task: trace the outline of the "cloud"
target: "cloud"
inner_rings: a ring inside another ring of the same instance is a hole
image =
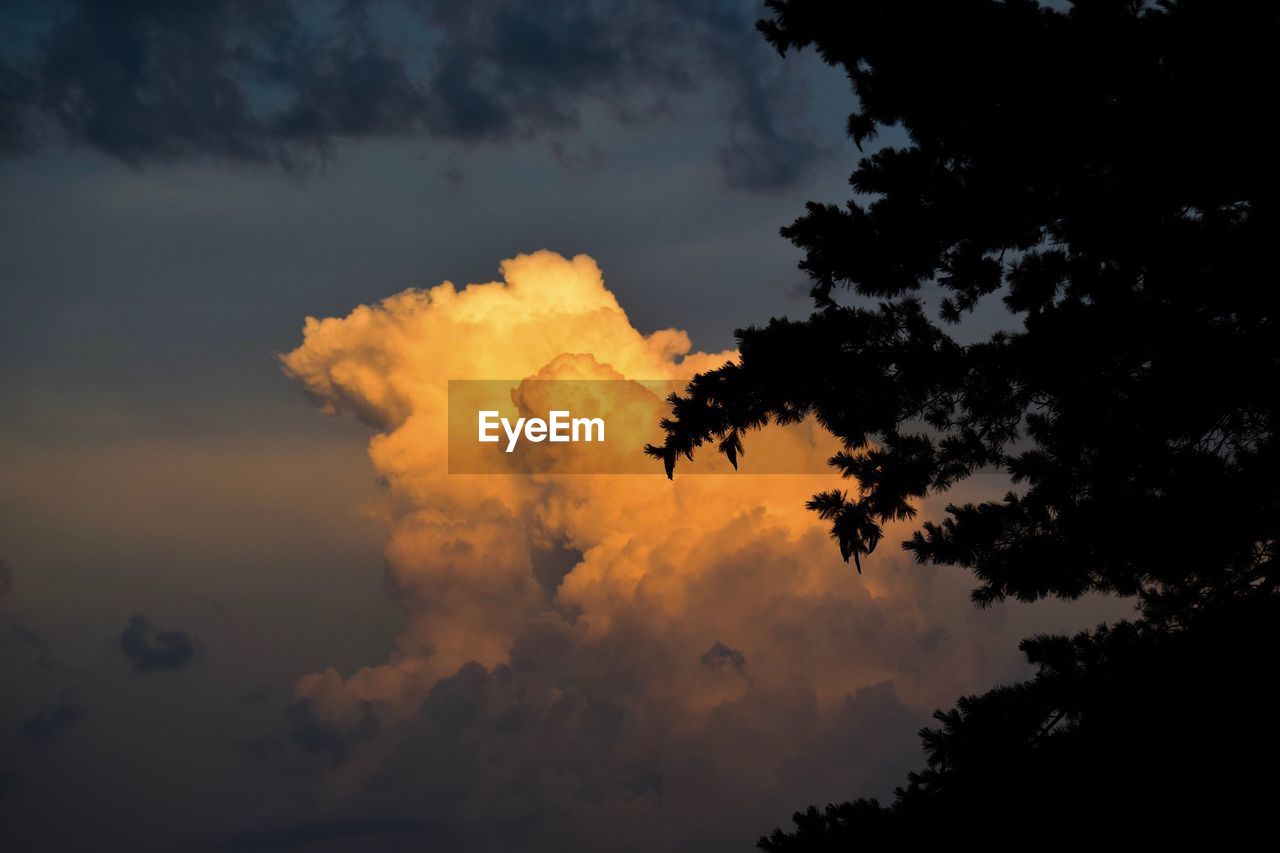
[[[309,752],[325,755],[335,765],[344,763],[353,748],[375,736],[381,727],[372,702],[365,701],[354,711],[348,709],[340,723],[327,719],[316,710],[315,702],[308,698],[301,698],[291,704],[286,711],[293,740]]]
[[[8,596],[12,589],[12,570],[8,563],[4,560],[0,558],[0,597]]]
[[[284,0],[224,0],[176,4],[162,0],[61,0],[48,7],[15,7],[0,13],[0,22],[14,35],[0,51],[0,153],[30,150],[57,136],[84,143],[131,165],[203,156],[305,169],[329,158],[338,139],[419,135],[464,145],[551,136],[558,159],[565,159],[562,138],[578,128],[583,110],[600,107],[624,122],[720,104],[729,139],[718,153],[728,184],[768,191],[792,183],[821,152],[802,116],[802,99],[790,68],[781,63],[752,27],[760,11],[755,3],[680,4],[634,0],[575,0],[547,5],[504,0],[345,3],[335,10]]]
[[[330,668],[301,677],[295,688],[293,735],[315,757],[327,795],[352,811],[441,803],[451,831],[464,832],[470,849],[742,849],[801,804],[857,793],[886,793],[918,759],[917,731],[929,710],[1004,674],[1007,661],[989,653],[990,634],[980,626],[959,627],[969,614],[962,582],[946,596],[933,583],[937,573],[883,547],[864,577],[852,573],[804,502],[831,482],[829,475],[751,476],[754,458],[807,471],[833,451],[832,438],[810,421],[753,435],[739,475],[712,454],[699,461],[727,475],[629,476],[449,476],[446,442],[449,379],[516,379],[512,398],[533,411],[539,401],[524,378],[682,379],[736,357],[733,352],[700,353],[681,330],[636,331],[591,257],[538,252],[504,261],[497,282],[406,291],[338,318],[306,319],[301,346],[282,357],[285,369],[326,413],[350,413],[373,428],[368,454],[386,489],[385,501],[369,511],[387,525],[386,585],[405,615],[405,626],[386,662],[345,676]],[[651,439],[665,404],[647,386],[618,381],[638,413],[629,447]]]
[[[745,655],[741,650],[730,647],[717,640],[708,651],[702,655],[701,662],[705,665],[714,669],[719,669],[727,666],[740,673],[746,670],[747,660]]]
[[[28,739],[39,745],[46,745],[59,737],[83,718],[84,712],[73,691],[65,690],[55,704],[23,720],[21,727],[23,735]]]
[[[135,614],[129,620],[119,638],[120,649],[130,661],[134,671],[141,673],[179,669],[195,660],[203,649],[196,640],[183,630],[163,630],[156,627],[147,615]]]

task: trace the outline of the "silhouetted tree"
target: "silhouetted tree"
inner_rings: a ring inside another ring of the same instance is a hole
[[[847,73],[859,102],[847,128],[858,148],[889,127],[907,140],[862,157],[850,180],[856,197],[843,207],[813,203],[783,234],[802,250],[817,310],[810,318],[739,330],[741,361],[699,376],[673,402],[664,445],[646,448],[673,473],[677,460],[710,444],[736,463],[746,433],[769,422],[790,423],[811,415],[845,443],[830,463],[857,485],[816,495],[809,505],[827,520],[846,560],[873,552],[886,521],[914,517],[914,502],[985,469],[1005,471],[1016,486],[1004,499],[949,507],[942,523],[926,523],[904,546],[922,562],[966,567],[977,577],[976,603],[1105,592],[1139,597],[1139,620],[1069,640],[1039,637],[1023,646],[1040,673],[1034,681],[964,700],[924,734],[929,763],[887,807],[865,800],[797,815],[797,829],[760,841],[767,851],[843,849],[847,843],[1051,821],[1065,829],[1123,812],[1203,823],[1236,815],[1276,783],[1253,770],[1277,753],[1250,703],[1275,654],[1275,544],[1280,518],[1280,463],[1273,434],[1280,394],[1280,336],[1276,323],[1280,198],[1280,139],[1273,110],[1280,93],[1280,4],[1231,0],[1090,0],[1049,5],[1023,0],[769,0],[772,17],[758,26],[780,53],[809,46]],[[974,308],[997,297],[1008,313],[1005,332],[973,334]],[[1211,702],[1177,700],[1201,688],[1215,692]]]
[[[921,730],[928,766],[910,776],[889,804],[863,799],[796,814],[794,831],[775,830],[758,845],[767,853],[879,849],[877,845],[985,841],[1003,847],[1017,842],[1028,849],[1055,848],[1068,842],[1102,844],[1127,840],[1152,845],[1211,831],[1219,849],[1241,849],[1248,837],[1271,834],[1277,787],[1274,768],[1280,751],[1269,733],[1274,714],[1275,624],[1280,615],[1274,599],[1234,602],[1202,613],[1194,628],[1169,630],[1138,620],[1068,638],[1047,636],[1024,640],[1022,647],[1039,671],[1033,680],[961,699],[953,710],[935,712],[938,727]]]

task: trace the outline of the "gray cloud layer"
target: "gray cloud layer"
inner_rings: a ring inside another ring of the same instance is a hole
[[[666,665],[660,642],[617,641],[591,653],[576,649],[566,627],[548,618],[522,637],[509,665],[467,664],[435,685],[415,718],[397,723],[399,744],[378,769],[329,807],[342,810],[342,835],[369,828],[359,849],[382,851],[428,847],[444,850],[746,850],[771,821],[782,821],[792,807],[842,791],[883,792],[919,757],[914,732],[925,721],[921,711],[905,706],[889,681],[861,687],[833,708],[821,708],[815,694],[800,684],[791,689],[756,687],[722,706],[705,722],[692,727],[652,706],[636,705],[638,688]],[[349,769],[358,748],[378,737],[377,708],[370,705],[350,726],[330,727],[305,700],[290,710],[293,740],[334,772]],[[273,849],[322,835],[331,827],[328,821],[308,824],[246,830],[225,842],[232,849]],[[428,820],[418,827],[392,821],[393,833],[384,833],[380,815],[416,813]],[[735,650],[717,643],[727,679],[735,676]],[[792,734],[775,744],[765,735],[781,723]],[[726,786],[723,768],[727,762],[735,769],[734,783]]]
[[[20,153],[59,136],[91,146],[129,164],[205,156],[303,169],[327,159],[339,139],[423,135],[463,145],[562,135],[578,127],[583,109],[600,105],[623,122],[701,107],[720,103],[727,135],[717,155],[727,183],[752,190],[780,189],[800,177],[820,152],[799,112],[800,99],[782,64],[752,28],[758,4],[734,1],[692,4],[614,0],[532,4],[508,0],[467,2],[353,0],[330,8],[281,0],[221,0],[181,4],[158,0],[62,0],[53,4],[21,4],[0,13],[0,24],[17,35],[0,52],[0,152]]]

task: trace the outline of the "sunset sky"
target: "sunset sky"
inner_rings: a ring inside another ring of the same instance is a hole
[[[106,2],[5,3],[0,13],[0,844],[4,850],[742,850],[805,804],[888,793],[920,759],[917,731],[934,708],[1025,674],[1016,641],[1038,631],[1078,629],[1129,610],[1121,600],[971,608],[968,575],[916,566],[896,546],[914,528],[899,524],[857,575],[803,502],[836,476],[457,476],[445,471],[448,379],[683,379],[733,358],[734,328],[810,310],[797,252],[776,233],[812,201],[843,202],[858,153],[843,131],[853,100],[843,77],[807,53],[780,58],[754,30],[756,3],[472,3]],[[831,452],[813,429],[753,439],[796,464]],[[1008,483],[980,475],[960,497],[1002,493]],[[922,518],[939,516],[945,497],[924,505]]]

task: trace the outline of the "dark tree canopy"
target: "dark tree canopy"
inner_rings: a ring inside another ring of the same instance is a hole
[[[1252,601],[1217,608],[1193,630],[1170,631],[1130,622],[1073,637],[1035,637],[1021,646],[1039,670],[1035,679],[959,700],[955,709],[934,714],[940,726],[921,731],[928,765],[897,790],[891,805],[863,799],[796,814],[794,832],[775,831],[758,845],[767,853],[893,849],[889,845],[953,844],[960,840],[1036,851],[1080,844],[1077,849],[1106,849],[1124,840],[1147,850],[1175,841],[1186,847],[1196,834],[1212,832],[1215,849],[1244,849],[1274,832],[1275,763],[1280,751],[1268,734],[1273,712],[1274,626],[1280,613],[1274,602]]]
[[[874,551],[886,521],[914,517],[916,503],[982,470],[1003,471],[1015,485],[999,500],[948,506],[945,521],[925,523],[904,546],[921,562],[965,567],[977,577],[976,602],[1079,596],[1092,590],[1139,597],[1139,619],[1074,639],[1038,638],[1023,646],[1041,673],[1034,681],[964,700],[925,736],[930,763],[887,808],[865,800],[797,816],[797,831],[761,841],[766,851],[845,849],[847,842],[922,836],[994,818],[1058,820],[1089,802],[1099,815],[1200,805],[1202,815],[1223,816],[1277,787],[1255,771],[1277,753],[1261,731],[1231,725],[1232,715],[1254,724],[1257,680],[1274,667],[1280,467],[1274,432],[1280,395],[1280,336],[1276,321],[1280,226],[1280,3],[1229,0],[1094,0],[1049,4],[1020,0],[772,0],[760,30],[781,53],[809,47],[846,72],[858,99],[848,130],[860,150],[889,127],[908,141],[866,152],[849,179],[856,197],[843,207],[813,203],[783,234],[802,250],[817,313],[739,331],[740,361],[696,377],[673,402],[664,445],[646,448],[673,473],[679,459],[711,446],[735,462],[751,429],[813,416],[845,444],[830,463],[854,485],[813,497],[847,561]],[[974,308],[999,299],[1009,314],[1005,332],[973,336]],[[1212,699],[1185,702],[1200,677]],[[1232,790],[1214,800],[1204,787],[1210,778]]]
[[[739,331],[741,361],[697,377],[674,403],[664,446],[648,448],[669,467],[709,443],[733,453],[754,427],[813,415],[847,445],[831,462],[858,487],[815,496],[812,507],[828,519],[846,558],[872,552],[886,520],[913,516],[912,500],[946,489],[980,469],[1002,468],[1021,488],[1000,501],[952,507],[944,524],[927,524],[906,546],[922,561],[966,566],[979,578],[978,601],[1079,595],[1087,591],[1179,596],[1260,583],[1277,529],[1277,452],[1272,433],[1280,394],[1280,340],[1275,317],[1280,206],[1280,138],[1274,118],[1280,60],[1280,5],[1208,0],[1153,5],[1115,0],[1077,2],[1065,14],[1026,0],[860,1],[779,0],[760,29],[780,51],[811,46],[849,75],[860,106],[848,125],[860,146],[891,125],[906,131],[911,144],[884,148],[860,161],[850,180],[858,197],[843,207],[815,204],[783,233],[802,250],[818,313]],[[1016,330],[963,346],[951,334],[982,299],[1002,299]],[[943,294],[936,318],[919,297],[923,290]]]

